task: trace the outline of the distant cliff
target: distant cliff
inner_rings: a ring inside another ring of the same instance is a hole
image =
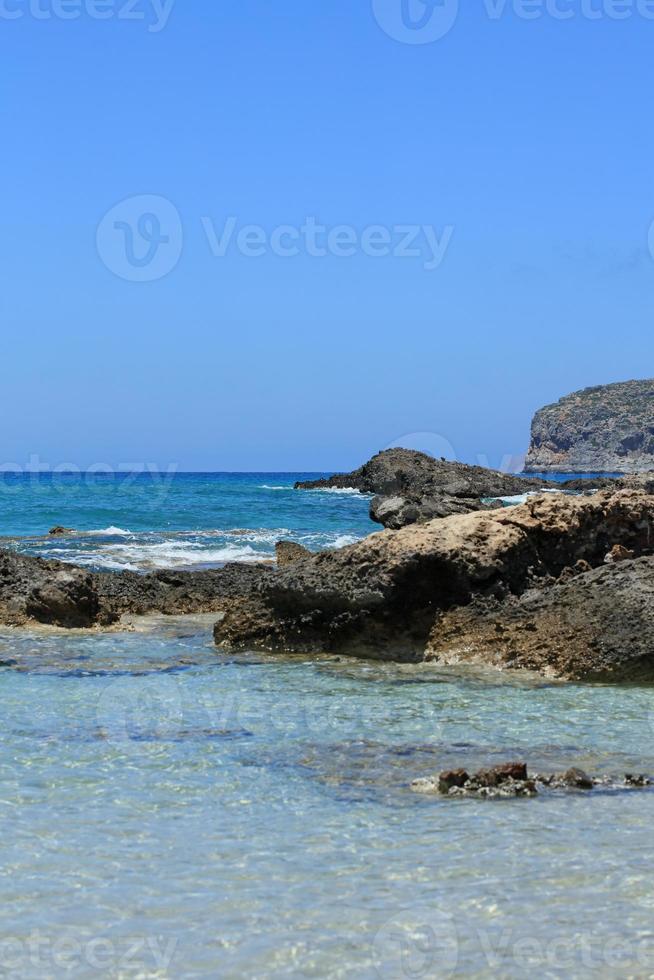
[[[556,403],[543,408],[536,413],[532,424],[531,443],[524,469],[529,472],[612,472],[633,473],[654,469],[654,380],[627,382],[589,388],[566,396]]]

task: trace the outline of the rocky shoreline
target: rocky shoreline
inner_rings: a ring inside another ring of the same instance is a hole
[[[32,623],[75,629],[114,626],[125,615],[144,615],[154,613],[173,615],[220,612],[229,600],[246,597],[258,587],[260,580],[269,570],[269,566],[232,563],[222,568],[192,572],[161,571],[143,575],[133,572],[92,572],[71,564],[22,555],[5,549],[0,551],[0,622],[12,626],[23,626]]]
[[[552,677],[587,679],[654,679],[654,660],[648,615],[652,594],[654,496],[635,490],[604,490],[588,496],[538,495],[519,506],[452,516],[395,531],[385,530],[346,548],[305,558],[264,577],[250,596],[232,601],[215,630],[216,642],[224,649],[326,653],[410,662],[432,660],[448,663],[473,661],[507,668],[526,667]],[[615,593],[605,587],[606,582],[621,583]]]
[[[654,475],[649,473],[621,479],[553,485],[441,461],[402,449],[378,455],[357,472],[319,482],[377,493],[372,507],[383,510],[391,526],[345,548],[313,554],[290,542],[278,542],[276,566],[231,563],[219,569],[191,572],[93,572],[68,564],[0,551],[0,623],[17,626],[39,623],[65,628],[116,627],[127,615],[221,613],[214,631],[215,643],[223,650],[342,655],[408,663],[479,664],[502,669],[534,671],[548,678],[605,682],[654,682]],[[504,507],[495,497],[515,495],[527,494],[524,503]],[[443,511],[445,516],[429,517],[434,509]]]

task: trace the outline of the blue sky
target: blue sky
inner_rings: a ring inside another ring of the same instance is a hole
[[[436,448],[449,445],[460,459],[500,465],[504,457],[525,451],[532,411],[578,387],[652,375],[654,267],[647,240],[654,213],[654,130],[650,103],[654,79],[654,22],[644,0],[548,0],[534,20],[512,2],[466,0],[448,33],[432,41],[402,26],[400,0],[176,0],[164,25],[149,0],[113,0],[2,0],[0,16],[4,208],[0,257],[3,275],[2,462],[175,464],[182,469],[348,469],[389,444],[411,440]],[[447,248],[434,269],[424,232],[414,233],[416,256],[393,254],[406,226],[429,230]],[[301,231],[309,218],[333,234],[327,256],[309,254]],[[213,255],[208,227],[218,238],[231,217],[235,233],[224,255]],[[278,255],[270,240],[279,227],[287,249],[298,241],[297,254]],[[435,26],[421,0],[408,0],[410,14]],[[130,225],[136,265],[125,258]],[[430,16],[456,14],[453,0]]]

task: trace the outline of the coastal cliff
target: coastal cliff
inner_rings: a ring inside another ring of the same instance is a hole
[[[531,442],[525,465],[526,472],[564,472],[635,473],[654,469],[654,380],[641,380],[588,388],[566,396],[554,404],[546,406],[537,412],[532,423]]]

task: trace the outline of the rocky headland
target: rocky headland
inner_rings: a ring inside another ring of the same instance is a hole
[[[333,489],[354,489],[366,494],[374,494],[370,509],[371,519],[387,528],[398,529],[414,523],[422,523],[438,518],[501,506],[496,503],[488,503],[489,498],[518,495],[554,486],[546,480],[516,476],[476,466],[436,459],[422,452],[398,448],[382,451],[357,470],[323,479],[296,483],[294,488],[302,490]]]
[[[565,472],[636,473],[654,468],[654,380],[642,380],[592,387],[568,395],[538,411],[533,420],[530,446],[525,468],[528,472]]]

